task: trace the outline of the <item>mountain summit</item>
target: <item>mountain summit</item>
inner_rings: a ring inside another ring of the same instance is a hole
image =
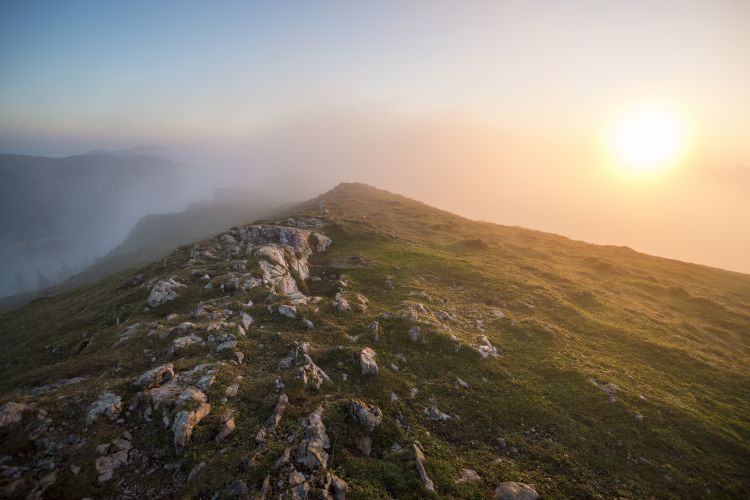
[[[39,299],[0,317],[0,445],[0,492],[8,497],[227,498],[476,498],[519,499],[575,497],[742,497],[750,494],[746,468],[750,460],[750,276],[644,255],[623,247],[598,246],[536,231],[472,221],[363,184],[344,184],[273,219],[231,228],[216,237],[176,249],[169,257],[137,270],[119,273],[65,294]]]

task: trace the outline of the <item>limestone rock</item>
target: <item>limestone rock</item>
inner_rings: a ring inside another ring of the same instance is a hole
[[[359,359],[361,371],[363,375],[374,374],[378,374],[379,370],[378,366],[375,360],[376,354],[374,350],[368,347],[366,347],[361,350]]]
[[[423,464],[425,457],[423,452],[419,446],[415,443],[413,447],[415,454],[415,461],[418,474],[420,480],[428,491],[435,492],[434,483],[428,476],[425,469]]]
[[[207,403],[200,403],[197,409],[193,411],[183,410],[179,411],[176,416],[172,428],[174,435],[174,441],[175,451],[179,456],[188,442],[196,425],[206,416],[210,413],[211,405]]]
[[[345,312],[351,310],[351,306],[348,301],[340,291],[335,296],[332,304],[334,308],[340,312]]]
[[[296,461],[311,470],[323,469],[327,468],[328,460],[328,453],[325,451],[330,447],[330,443],[322,417],[323,410],[322,406],[318,406],[308,417],[303,419],[302,423],[303,429],[303,438],[298,447]]]
[[[296,316],[296,307],[287,305],[279,305],[278,308],[278,312],[283,316],[290,318],[295,318]]]
[[[148,306],[153,308],[172,300],[176,299],[178,296],[176,290],[187,286],[170,278],[169,280],[158,281],[153,287],[147,300]]]
[[[99,400],[94,402],[88,407],[85,420],[87,426],[91,426],[95,421],[99,415],[103,415],[111,420],[115,420],[119,415],[124,407],[120,396],[110,392],[104,392],[99,395]]]
[[[240,312],[240,320],[242,324],[242,326],[246,331],[253,323],[253,318],[248,314],[244,312]]]
[[[492,345],[492,344],[486,336],[482,335],[480,338],[480,345],[476,347],[477,350],[482,358],[486,358],[490,356],[497,357],[498,355],[498,351],[496,347]]]
[[[157,386],[171,379],[175,376],[174,367],[172,363],[170,363],[154,368],[145,372],[141,375],[133,380],[131,384],[136,387],[141,387],[145,388]]]
[[[350,413],[354,420],[357,422],[370,432],[382,423],[383,416],[382,412],[378,406],[369,404],[359,400],[352,400],[349,405]]]
[[[316,252],[325,252],[330,245],[332,244],[332,240],[328,237],[322,234],[318,233],[313,233],[310,238],[310,240]]]
[[[451,419],[450,415],[444,413],[439,410],[436,405],[432,405],[426,408],[425,408],[424,412],[430,420],[437,421],[446,421]]]
[[[459,477],[456,481],[456,483],[461,483],[475,481],[479,481],[482,479],[475,470],[471,469],[464,468],[459,472]]]
[[[510,482],[504,482],[499,485],[495,491],[495,500],[537,500],[539,497],[533,486],[523,483],[508,481]]]
[[[174,339],[168,351],[171,356],[178,353],[192,345],[197,345],[203,343],[203,339],[195,334],[190,334],[190,335],[181,337]]]
[[[285,394],[281,394],[278,399],[274,411],[267,421],[266,425],[259,430],[256,436],[256,443],[260,443],[265,442],[267,436],[275,431],[283,416],[284,409],[288,403],[288,396]]]
[[[235,421],[233,416],[233,412],[229,412],[225,417],[221,425],[215,438],[215,442],[218,443],[222,441],[227,437],[234,431],[235,427]]]

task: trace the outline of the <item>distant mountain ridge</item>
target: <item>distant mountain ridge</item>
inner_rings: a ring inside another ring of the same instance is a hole
[[[0,296],[17,290],[20,278],[32,286],[35,271],[53,279],[61,266],[73,269],[81,267],[84,259],[91,261],[111,248],[131,226],[133,214],[150,207],[155,211],[162,211],[175,203],[168,195],[179,190],[183,165],[171,160],[138,154],[124,155],[97,153],[58,158],[16,155],[0,155],[0,272]]]

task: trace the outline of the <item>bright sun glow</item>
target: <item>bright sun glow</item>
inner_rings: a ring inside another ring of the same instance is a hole
[[[649,172],[663,169],[672,165],[677,161],[683,152],[686,144],[686,128],[685,121],[674,111],[664,108],[653,106],[635,109],[623,115],[616,123],[610,138],[610,148],[613,155],[619,165],[632,171],[639,172]]]

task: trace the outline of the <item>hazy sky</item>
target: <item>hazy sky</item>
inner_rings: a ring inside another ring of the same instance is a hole
[[[98,148],[122,148],[150,142],[197,152],[203,162],[224,173],[228,164],[236,175],[277,179],[289,172],[312,191],[339,181],[363,180],[472,217],[547,230],[598,243],[626,244],[645,252],[750,272],[750,3],[746,1],[567,1],[499,2],[165,2],[3,2],[0,12],[0,151],[60,155]],[[675,108],[689,131],[680,162],[665,171],[636,176],[622,170],[604,147],[605,138],[619,114],[653,101]]]

